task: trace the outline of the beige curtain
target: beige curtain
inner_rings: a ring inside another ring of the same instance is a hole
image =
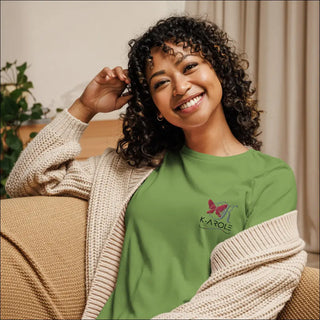
[[[301,235],[306,242],[306,249],[310,252],[319,252],[319,98],[319,1],[186,1],[186,13],[192,16],[199,16],[213,21],[225,30],[236,43],[241,52],[245,51],[250,64],[248,72],[252,77],[257,88],[257,96],[260,108],[264,110],[262,117],[262,130],[263,152],[281,158],[291,166],[295,173],[298,191],[299,226]]]

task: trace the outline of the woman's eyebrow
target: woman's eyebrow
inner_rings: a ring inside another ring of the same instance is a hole
[[[191,54],[182,55],[181,58],[178,59],[175,63],[176,67],[178,65],[184,60],[188,57],[190,56],[194,56],[196,54],[193,53],[189,53]]]
[[[194,56],[194,54],[190,53],[191,54],[182,55],[175,63],[176,66],[180,64],[183,60],[190,56]],[[165,71],[163,70],[159,70],[161,71],[158,71],[151,75],[151,76],[148,82],[149,82],[149,85],[152,79],[153,78],[159,75],[161,75],[165,74]]]
[[[165,74],[165,71],[163,70],[159,70],[161,71],[158,71],[151,75],[151,76],[148,82],[149,82],[149,85],[152,79],[153,78],[159,75],[161,75]]]

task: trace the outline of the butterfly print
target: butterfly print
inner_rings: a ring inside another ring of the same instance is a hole
[[[221,217],[221,213],[229,206],[226,204],[222,205],[217,207],[211,199],[208,201],[209,209],[207,212],[209,214],[211,214],[215,212],[215,214],[219,217]]]

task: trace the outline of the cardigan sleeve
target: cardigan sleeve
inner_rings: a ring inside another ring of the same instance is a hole
[[[88,199],[92,184],[93,176],[99,160],[99,156],[90,158],[84,161],[80,161],[74,160],[81,150],[79,141],[82,134],[88,125],[75,118],[66,110],[60,114],[39,132],[37,136],[31,141],[21,154],[9,176],[6,185],[6,190],[11,197],[18,197],[32,195],[68,195]]]
[[[299,237],[296,224],[296,210],[245,230],[219,244],[213,251],[211,257],[211,276],[199,289],[193,298],[188,302],[176,308],[170,312],[158,315],[152,319],[275,319],[285,304],[290,298],[293,291],[298,284],[304,267],[306,263],[306,254],[303,250],[304,242]]]

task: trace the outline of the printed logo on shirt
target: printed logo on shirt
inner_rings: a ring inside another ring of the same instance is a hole
[[[232,225],[230,221],[232,210],[238,206],[234,205],[231,205],[225,202],[219,202],[215,204],[213,200],[209,199],[208,203],[209,209],[206,213],[201,216],[199,224],[200,228],[214,230],[212,229],[220,230],[228,235],[232,230]]]

